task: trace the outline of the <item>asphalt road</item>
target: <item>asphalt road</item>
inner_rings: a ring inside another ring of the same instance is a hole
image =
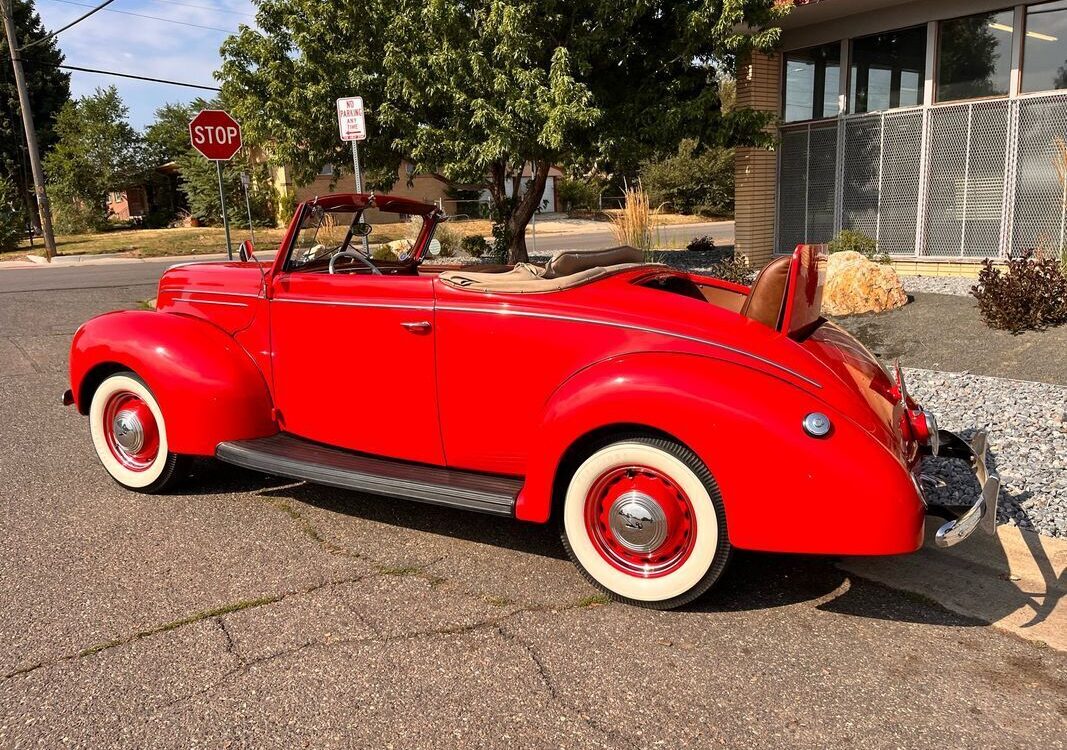
[[[110,263],[82,265],[59,265],[53,267],[5,269],[0,262],[0,293],[12,291],[50,291],[89,288],[115,288],[133,285],[156,284],[163,271],[177,261],[171,260],[124,263]],[[578,233],[539,235],[535,242],[528,236],[528,248],[531,254],[546,255],[563,249],[592,250],[610,247],[617,244],[608,228]],[[732,245],[734,241],[734,222],[709,223],[665,228],[661,231],[662,242],[677,242],[684,246],[694,236],[706,234],[711,235],[719,246]],[[195,256],[190,256],[189,260],[195,260]]]
[[[858,747],[869,748],[1062,748],[1067,740],[1067,656],[1012,637],[927,603],[846,575],[829,559],[738,554],[723,584],[695,606],[666,614],[603,602],[566,560],[552,529],[273,479],[204,462],[181,493],[153,498],[124,491],[108,479],[93,455],[84,418],[60,405],[70,334],[90,314],[137,304],[153,287],[139,286],[0,294],[0,643],[0,747],[508,748]]]

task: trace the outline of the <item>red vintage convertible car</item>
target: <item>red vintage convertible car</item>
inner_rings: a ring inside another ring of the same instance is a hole
[[[180,477],[187,457],[206,456],[264,472],[355,490],[479,511],[540,523],[557,520],[568,553],[591,581],[619,600],[659,608],[679,606],[706,591],[721,574],[733,548],[800,553],[884,555],[910,552],[921,546],[927,509],[919,479],[923,456],[931,453],[970,460],[982,489],[972,508],[938,530],[937,541],[946,546],[995,523],[999,478],[987,469],[984,433],[967,442],[944,430],[908,396],[899,369],[892,377],[858,341],[819,315],[826,251],[806,245],[764,267],[751,288],[645,262],[634,248],[559,253],[545,266],[435,266],[435,227],[445,218],[435,206],[396,197],[344,193],[301,203],[273,261],[183,263],[168,269],[159,283],[157,310],[111,312],[84,323],[72,341],[68,402],[88,417],[93,444],[103,465],[118,484],[143,492],[162,492]],[[407,218],[410,241],[372,243],[371,226],[389,212]]]

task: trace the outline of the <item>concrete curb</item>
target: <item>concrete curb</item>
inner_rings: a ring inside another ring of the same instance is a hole
[[[925,547],[912,555],[875,558],[845,558],[838,564],[843,570],[890,587],[921,595],[954,612],[977,619],[1060,651],[1067,651],[1067,540],[1047,537],[1009,525],[999,526],[995,537],[978,532],[955,547],[941,550],[933,545],[933,535],[943,519],[928,517]]]

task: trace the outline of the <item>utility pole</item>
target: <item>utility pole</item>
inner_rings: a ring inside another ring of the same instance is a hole
[[[49,263],[56,253],[56,248],[52,225],[50,206],[48,200],[28,92],[20,58],[17,56],[18,50],[13,10],[13,0],[1,0],[6,37],[18,92],[28,154],[30,160],[42,230],[44,235],[46,259]]]

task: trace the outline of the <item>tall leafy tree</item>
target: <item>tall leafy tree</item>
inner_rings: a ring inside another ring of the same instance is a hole
[[[718,141],[727,132],[734,141],[757,138],[761,122],[748,117],[743,128],[725,122],[719,106],[716,62],[730,64],[733,54],[746,45],[771,46],[777,38],[773,23],[788,8],[771,0],[637,0],[624,4],[602,0],[344,0],[326,5],[319,0],[258,0],[257,29],[243,28],[223,44],[222,86],[252,140],[270,144],[274,158],[293,164],[298,179],[310,180],[324,162],[347,167],[346,152],[337,137],[332,103],[340,96],[362,94],[368,107],[369,138],[363,150],[373,185],[389,188],[401,158],[462,183],[484,184],[493,198],[497,240],[513,262],[527,259],[524,230],[541,200],[552,163],[602,160],[631,171],[646,159],[675,151],[682,137]],[[533,170],[527,186],[519,180],[525,164]]]
[[[66,230],[102,228],[108,217],[107,192],[124,188],[132,180],[140,177],[146,167],[142,136],[128,123],[128,109],[119,96],[115,86],[105,89],[97,89],[94,94],[68,101],[59,112],[55,125],[56,144],[45,160],[45,170],[55,198],[57,218]]]
[[[24,48],[21,54],[40,149],[47,152],[55,142],[54,124],[57,114],[70,97],[69,74],[57,68],[65,60],[54,39],[27,47],[25,46],[46,37],[47,33],[35,8],[33,0],[4,0],[11,2],[18,41]],[[27,214],[36,223],[38,219],[32,200],[32,178],[26,153],[19,100],[10,63],[6,35],[0,32],[0,178],[9,180]]]

